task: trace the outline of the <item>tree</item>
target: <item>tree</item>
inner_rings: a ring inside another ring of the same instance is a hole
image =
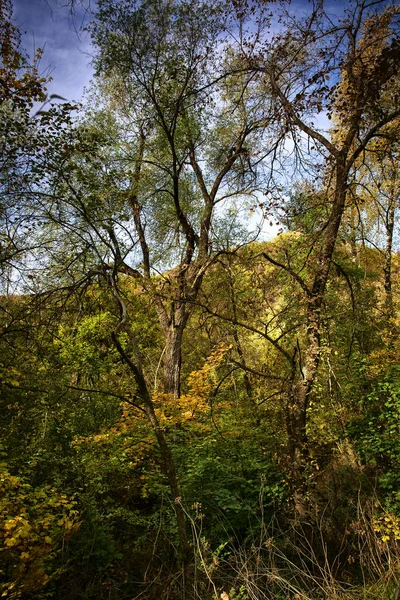
[[[399,162],[397,143],[397,136],[398,126],[395,121],[385,133],[385,137],[376,140],[370,147],[368,152],[359,165],[355,165],[354,182],[351,188],[352,196],[359,215],[360,227],[360,239],[380,249],[383,255],[384,287],[386,311],[389,318],[394,315],[392,289],[392,259],[395,235],[395,218],[399,205],[398,182]],[[381,233],[383,229],[383,240]]]
[[[13,108],[19,108],[23,110],[32,107],[34,101],[39,101],[44,99],[43,83],[47,80],[39,75],[37,64],[42,52],[38,50],[32,64],[21,50],[20,32],[17,26],[12,23],[12,5],[11,0],[1,0],[0,7],[0,16],[1,28],[0,41],[1,47],[0,54],[1,58],[0,79],[0,103],[1,107],[5,103],[11,103]]]
[[[306,329],[307,337],[303,351],[299,353],[295,348],[286,358],[292,365],[292,374],[287,397],[287,422],[294,488],[301,490],[296,499],[301,510],[302,500],[304,460],[307,450],[307,410],[320,359],[321,327],[321,313],[333,255],[346,203],[350,172],[358,157],[364,153],[374,138],[385,133],[386,126],[399,116],[399,108],[390,103],[383,105],[380,99],[392,89],[397,89],[399,59],[398,10],[394,5],[381,2],[371,7],[366,1],[348,5],[343,18],[339,17],[334,24],[325,12],[323,3],[319,3],[307,18],[300,21],[290,16],[283,32],[258,47],[250,45],[251,53],[243,46],[241,57],[249,73],[261,75],[269,94],[274,100],[276,114],[293,143],[298,163],[304,170],[308,168],[302,148],[302,141],[313,144],[313,157],[319,155],[329,209],[327,216],[319,230],[311,280],[307,281],[287,263],[279,263],[265,252],[265,259],[288,272],[295,283],[301,287],[307,300]],[[317,115],[324,110],[331,116],[335,115],[336,130],[331,139],[317,129],[308,115]]]
[[[224,230],[225,225],[217,210],[223,203],[228,204],[224,218],[231,228],[236,219],[235,201],[253,193],[256,174],[251,164],[270,151],[270,141],[262,138],[269,116],[246,89],[246,82],[234,77],[218,78],[219,53],[212,51],[224,29],[221,9],[201,3],[117,3],[109,0],[101,2],[91,27],[94,42],[98,50],[96,62],[99,78],[101,110],[92,110],[75,129],[58,131],[43,155],[43,173],[51,173],[52,180],[46,191],[38,190],[44,222],[48,223],[48,232],[59,232],[47,248],[61,277],[44,278],[41,285],[73,291],[101,279],[114,301],[120,318],[112,333],[116,348],[132,374],[137,402],[151,423],[160,447],[162,469],[169,483],[175,504],[182,562],[188,563],[188,546],[185,519],[174,461],[168,441],[155,411],[149,373],[134,327],[135,315],[128,296],[128,288],[136,284],[147,296],[157,312],[163,337],[164,392],[179,399],[181,392],[182,338],[205,273],[219,251],[236,239],[219,240],[215,232]],[[61,234],[64,240],[61,257],[59,253]]]
[[[245,81],[223,82],[218,85],[218,53],[215,48],[223,43],[221,38],[225,27],[223,11],[218,4],[210,7],[201,2],[179,4],[146,2],[139,5],[127,3],[123,8],[112,1],[103,2],[92,26],[93,40],[99,51],[96,62],[98,71],[108,77],[111,100],[115,104],[117,94],[120,104],[118,112],[136,138],[136,156],[126,147],[132,167],[131,183],[126,190],[142,255],[142,275],[147,287],[151,285],[151,270],[174,265],[161,289],[152,289],[165,339],[164,360],[164,390],[179,397],[182,336],[207,265],[218,247],[212,237],[216,207],[224,201],[251,193],[255,175],[251,166],[256,157],[256,136],[267,117],[265,111],[252,107],[244,87]],[[227,120],[230,111],[235,111],[229,128]],[[160,257],[159,244],[163,245],[164,265]],[[246,145],[255,147],[251,158]],[[165,262],[166,246],[171,254]]]

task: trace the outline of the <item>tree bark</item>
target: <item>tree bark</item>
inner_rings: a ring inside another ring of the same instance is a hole
[[[154,408],[154,404],[143,372],[143,360],[135,336],[130,327],[127,317],[126,306],[112,277],[108,277],[107,281],[119,305],[121,316],[120,322],[113,332],[112,337],[117,350],[124,362],[128,365],[136,384],[136,392],[146,416],[149,421],[157,440],[161,457],[161,470],[168,482],[174,504],[179,544],[179,560],[185,582],[184,589],[187,590],[190,586],[190,551],[185,514],[182,506],[178,479],[174,459],[165,434],[159,422]],[[119,340],[119,334],[121,330],[125,331],[129,339],[133,356],[133,360],[124,349]]]
[[[114,333],[113,338],[117,349],[123,359],[128,365],[134,377],[137,388],[137,394],[142,402],[144,411],[155,434],[160,451],[161,459],[161,469],[168,482],[174,505],[178,533],[179,547],[179,557],[180,565],[186,581],[188,580],[188,573],[190,565],[190,549],[189,545],[185,514],[182,505],[178,479],[174,460],[167,440],[156,415],[153,402],[151,397],[141,368],[136,365],[125,352],[120,343],[118,338],[118,334]]]
[[[173,394],[177,398],[179,398],[181,394],[181,376],[182,348],[183,334],[186,324],[188,318],[184,316],[179,322],[170,324],[165,334],[165,348],[163,370],[164,368],[164,375],[163,380],[165,393]]]
[[[307,487],[304,474],[307,461],[307,410],[309,406],[310,396],[315,380],[320,359],[320,343],[321,311],[332,258],[342,217],[344,212],[347,186],[347,171],[344,157],[337,158],[334,200],[330,216],[326,227],[323,241],[319,254],[312,287],[308,299],[306,323],[306,341],[303,358],[298,347],[294,354],[291,380],[288,395],[286,423],[287,423],[288,444],[290,463],[290,470],[295,508],[298,513],[304,512],[304,494]]]
[[[396,204],[392,198],[386,215],[385,223],[386,233],[384,259],[384,287],[386,298],[386,302],[388,314],[390,318],[393,314],[392,282],[392,254],[393,238],[395,214],[395,210]]]

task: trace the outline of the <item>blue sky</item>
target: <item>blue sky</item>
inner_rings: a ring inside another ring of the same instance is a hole
[[[23,35],[23,45],[28,54],[32,56],[36,47],[44,49],[44,54],[40,67],[41,72],[46,73],[50,71],[53,81],[48,84],[48,92],[58,94],[71,101],[79,101],[83,93],[84,87],[88,85],[93,75],[93,70],[90,65],[91,61],[90,52],[90,39],[88,34],[81,30],[87,16],[85,10],[79,8],[79,0],[76,3],[74,18],[71,17],[70,8],[66,5],[69,0],[13,0],[14,6],[14,19],[20,28]],[[306,0],[293,0],[290,7],[299,13],[310,8],[310,2]],[[331,7],[342,12],[347,0],[332,0],[327,2]],[[90,0],[82,0],[86,2],[90,4]]]
[[[32,56],[36,48],[41,48],[45,51],[39,68],[42,73],[50,73],[53,79],[47,86],[48,93],[61,95],[69,101],[79,101],[82,97],[85,86],[89,85],[92,77],[90,36],[81,29],[87,16],[84,10],[76,10],[72,19],[70,8],[66,5],[68,0],[14,0],[14,20],[20,28],[22,35],[22,44],[27,53]],[[291,7],[298,15],[310,8],[309,0],[292,0]],[[274,225],[270,228],[268,219],[263,225],[262,238],[274,238],[279,228]],[[331,6],[334,12],[342,12],[347,0],[330,0],[327,4]],[[321,115],[319,126],[323,128],[330,125]],[[256,218],[251,226],[257,227]],[[83,0],[88,2],[96,0]]]
[[[31,57],[34,53],[35,48],[42,48],[44,53],[40,66],[40,73],[50,73],[53,79],[47,86],[49,94],[54,93],[62,96],[70,101],[79,100],[83,94],[84,86],[88,85],[93,74],[90,64],[90,39],[87,33],[83,32],[77,33],[85,19],[85,11],[77,10],[74,18],[71,17],[69,7],[65,6],[66,2],[62,0],[14,0],[14,20],[21,30],[22,36],[22,45]]]

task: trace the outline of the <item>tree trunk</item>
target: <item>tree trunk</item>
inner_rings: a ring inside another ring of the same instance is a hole
[[[179,546],[179,560],[184,578],[184,590],[188,591],[191,585],[189,576],[190,570],[190,552],[185,515],[181,501],[178,479],[174,460],[167,440],[163,430],[160,426],[142,369],[140,356],[136,358],[136,362],[133,361],[123,348],[118,337],[118,333],[119,327],[123,328],[127,333],[132,345],[135,354],[136,348],[136,341],[127,321],[123,318],[118,328],[114,331],[112,336],[116,347],[121,357],[126,363],[132,372],[137,388],[137,395],[140,399],[145,413],[155,434],[160,451],[161,459],[161,469],[168,482],[174,504],[178,534]],[[114,287],[114,294],[123,307],[123,303],[116,289]]]
[[[246,363],[242,347],[240,341],[237,327],[236,323],[238,320],[237,315],[237,311],[235,295],[234,286],[234,279],[231,267],[228,268],[229,276],[229,283],[230,297],[233,316],[234,321],[233,330],[233,335],[236,346],[236,349],[239,357],[239,361],[243,369],[244,377],[244,381],[247,397],[250,398],[252,397],[252,388],[251,383],[246,370]]]
[[[385,222],[386,232],[384,260],[384,287],[386,298],[386,302],[389,318],[393,315],[392,281],[392,256],[393,234],[394,230],[395,208],[396,204],[392,198],[386,217],[386,224]]]
[[[178,284],[179,289],[175,299],[171,303],[168,314],[163,304],[159,302],[158,309],[159,321],[165,337],[165,348],[163,360],[163,384],[165,393],[172,394],[178,399],[181,394],[181,374],[182,352],[183,335],[201,284],[204,273],[202,273],[202,263],[198,262],[192,264],[189,268],[181,269],[174,282]]]
[[[288,396],[287,413],[286,417],[290,466],[290,472],[295,508],[296,512],[301,514],[304,510],[304,495],[307,489],[304,473],[307,462],[307,410],[320,359],[320,344],[321,310],[330,267],[339,229],[345,206],[347,175],[344,158],[337,158],[335,194],[331,213],[326,227],[323,241],[318,257],[312,289],[309,294],[308,301],[306,326],[307,332],[304,358],[300,354],[300,348],[295,353],[291,381]]]
[[[295,511],[300,516],[306,512],[306,502],[305,497],[308,488],[305,471],[308,459],[307,432],[307,413],[310,395],[315,379],[319,363],[320,345],[320,309],[316,298],[310,300],[308,308],[307,323],[307,334],[304,358],[300,355],[300,349],[295,352],[292,376],[288,396],[288,401],[286,418],[288,438],[290,464],[289,468]]]
[[[179,551],[181,564],[184,574],[187,574],[190,561],[189,546],[188,540],[185,514],[182,505],[177,475],[174,460],[163,431],[157,419],[151,399],[144,407],[145,411],[155,433],[160,450],[162,465],[162,470],[168,481],[173,501],[177,524],[179,543]]]
[[[164,370],[163,376],[164,390],[165,393],[173,394],[177,398],[179,398],[181,394],[181,371],[183,334],[187,320],[186,316],[177,323],[170,324],[165,334],[165,345],[164,362],[163,366]]]
[[[295,513],[302,516],[305,512],[305,505],[306,483],[304,473],[306,462],[307,439],[306,434],[306,412],[304,409],[306,391],[303,382],[298,380],[298,376],[296,376],[296,380],[292,382],[289,389],[286,410],[286,424],[288,439],[289,465],[288,470],[290,478],[290,486],[292,493]]]

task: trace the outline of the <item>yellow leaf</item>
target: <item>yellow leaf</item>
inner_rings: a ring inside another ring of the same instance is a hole
[[[18,543],[16,539],[12,537],[5,540],[5,545],[9,547],[15,546]]]

